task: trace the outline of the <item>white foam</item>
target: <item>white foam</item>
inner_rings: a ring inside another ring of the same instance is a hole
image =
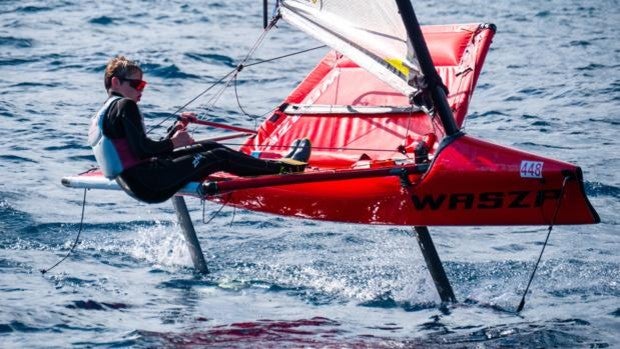
[[[191,256],[189,252],[179,226],[176,224],[172,225],[162,224],[156,221],[157,225],[138,229],[133,244],[126,252],[136,258],[143,259],[161,266],[192,266]]]

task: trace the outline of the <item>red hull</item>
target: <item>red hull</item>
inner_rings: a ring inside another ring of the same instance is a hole
[[[403,186],[401,179],[395,175],[381,177],[325,181],[297,184],[260,187],[253,189],[238,190],[222,195],[219,199],[231,205],[269,213],[331,221],[372,224],[441,226],[482,225],[546,225],[551,223],[556,207],[560,205],[555,224],[587,224],[600,222],[598,216],[591,206],[584,194],[580,168],[572,165],[485,142],[466,136],[462,136],[454,140],[440,152],[426,174],[413,174],[408,176],[411,187]],[[522,165],[524,161],[543,164],[540,178],[522,177]],[[570,176],[562,192],[564,176]],[[230,183],[234,187],[235,179]]]
[[[410,188],[403,187],[399,176],[391,176],[317,181],[286,185],[279,179],[238,179],[226,184],[229,188],[244,184],[236,190],[215,199],[239,207],[282,215],[332,221],[372,224],[417,225],[499,225],[550,224],[565,174],[575,178],[567,182],[555,224],[579,224],[596,223],[599,219],[585,197],[579,168],[572,165],[480,141],[464,136],[453,140],[440,150],[435,146],[431,151],[435,157],[427,174],[409,174]],[[441,140],[444,136],[443,127],[423,113],[391,113],[367,115],[344,113],[286,114],[282,107],[261,125],[256,136],[250,138],[241,149],[247,152],[282,153],[294,138],[309,137],[313,143],[313,155],[309,164],[317,171],[351,172],[360,159],[369,159],[377,166],[395,167],[392,160],[409,161],[413,158],[412,148],[428,134],[432,134]],[[436,68],[450,92],[448,98],[459,127],[463,124],[471,96],[494,33],[492,26],[464,25],[424,27],[423,31]],[[404,106],[408,104],[406,98],[335,52],[330,52],[287,98],[284,104],[375,106]],[[526,172],[523,178],[520,173],[524,160],[526,165],[540,164],[542,171],[532,178]],[[409,151],[404,155],[396,150],[402,145]]]

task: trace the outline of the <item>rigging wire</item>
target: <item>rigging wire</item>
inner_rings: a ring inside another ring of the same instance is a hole
[[[175,111],[167,117],[155,125],[149,128],[146,132],[146,134],[150,133],[151,131],[160,126],[171,118],[177,115],[181,111],[201,97],[209,91],[227,78],[235,72],[239,68],[235,68],[217,81],[213,83],[208,87],[182,106]]]
[[[203,224],[209,224],[222,210],[226,205],[226,203],[222,204],[218,210],[214,213],[211,216],[208,220],[205,220],[206,215],[205,214],[205,200],[201,200],[202,202],[203,209],[203,213],[202,218]]]
[[[247,64],[243,68],[248,67],[277,60],[290,57],[296,55],[319,49],[327,47],[324,45],[320,45],[315,47],[291,53],[275,57],[268,59],[258,61],[253,63]],[[264,114],[259,116],[250,114],[245,110],[241,104],[238,91],[238,83],[237,74],[235,74],[234,79],[234,91],[237,104],[238,107],[243,114],[248,117],[254,121],[256,128],[256,122],[258,118],[263,117],[273,111],[273,109]]]
[[[225,89],[229,87],[232,81],[237,77],[238,73],[246,67],[246,63],[255,52],[262,43],[270,30],[275,24],[280,17],[276,16],[271,21],[264,29],[259,37],[250,49],[245,56],[237,66],[233,73],[232,77],[227,80],[225,85],[221,88],[219,92],[215,94],[206,104],[212,104],[212,106],[208,106],[207,109],[212,109],[212,108],[222,95]]]
[[[233,207],[233,212],[231,220],[229,224],[229,227],[232,227],[233,225],[236,213],[236,207]]]
[[[64,261],[73,252],[79,241],[79,238],[83,228],[84,217],[86,200],[86,194],[87,190],[85,187],[84,191],[82,205],[81,218],[80,220],[78,232],[74,242],[73,243],[70,249],[64,257],[51,267],[46,269],[40,269],[41,274],[43,275],[53,269]]]
[[[548,232],[539,256],[531,275],[528,283],[524,292],[521,300],[516,312],[520,313],[524,307],[525,303],[525,299],[538,267],[544,252],[547,244],[556,219],[559,211],[564,194],[565,188],[567,181],[571,178],[569,175],[565,175],[562,186],[556,207],[549,227]]]
[[[225,85],[205,103],[209,111],[213,109],[227,88],[234,82],[235,93],[238,105],[243,114],[255,120],[255,118],[248,114],[243,108],[240,103],[237,91],[237,80],[239,72],[240,72],[247,67],[269,62],[284,58],[322,48],[327,46],[323,45],[291,53],[252,63],[246,64],[246,63],[262,42],[266,33],[265,30],[261,36],[250,50],[244,59],[238,65],[236,70],[230,79],[227,80]]]
[[[237,104],[238,107],[243,114],[250,118],[255,122],[258,116],[253,116],[246,112],[244,108],[242,106],[240,102],[237,86],[238,86],[238,81],[237,76],[235,76],[234,81],[234,91]]]
[[[207,200],[202,199],[202,206],[203,210],[202,215],[202,223],[205,224],[209,224],[222,210],[228,203],[229,199],[230,201],[231,194],[229,194],[218,210],[214,213],[213,213],[209,219],[205,221],[205,201]]]
[[[225,80],[232,76],[232,77],[229,81],[236,78],[239,72],[244,68],[249,67],[290,57],[326,47],[325,45],[318,46],[271,58],[247,64],[242,64],[250,57],[245,58],[242,63],[226,74],[218,80],[214,82],[208,87],[193,98],[177,109],[170,115],[149,129],[146,133],[148,134],[156,128],[160,126],[171,118],[176,116],[180,112],[186,108],[212,89]],[[212,97],[207,104],[211,103],[215,104],[223,92],[230,84],[228,81],[227,83],[218,94],[217,92],[218,98],[215,99]],[[245,112],[241,105],[237,96],[237,101],[240,108],[245,114],[251,117],[252,116]],[[235,93],[237,93],[236,88],[235,84]],[[261,35],[260,42],[263,38]],[[263,115],[270,114],[268,112]],[[251,49],[255,51],[255,48]]]
[[[287,58],[296,55],[304,53],[323,48],[328,47],[325,45],[320,45],[315,47],[303,50],[297,51],[292,53],[279,56],[268,59],[263,60],[248,64],[245,65],[245,67],[248,67],[260,64],[277,60],[284,58]]]
[[[230,83],[232,79],[228,78],[232,75],[234,78],[243,68],[244,64],[250,57],[259,46],[261,44],[269,30],[274,26],[278,18],[274,17],[269,24],[263,31],[259,37],[245,57],[240,64],[231,71],[217,81],[212,84],[196,96],[179,108],[174,112],[159,123],[152,127],[146,132],[147,134],[155,128],[160,126],[172,117],[176,116],[177,114],[188,106],[224,80],[228,79],[228,80],[224,88],[226,88]],[[221,96],[221,91],[218,97]]]

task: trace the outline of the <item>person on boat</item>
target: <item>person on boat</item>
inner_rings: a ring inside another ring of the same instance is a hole
[[[144,120],[137,104],[147,83],[143,79],[143,72],[137,63],[122,56],[118,56],[111,59],[107,64],[104,77],[104,85],[109,97],[92,119],[89,134],[89,141],[101,170],[106,177],[117,181],[122,188],[132,196],[142,201],[153,203],[163,202],[172,196],[189,182],[204,180],[208,175],[221,171],[241,176],[250,176],[299,172],[303,171],[310,156],[311,148],[310,142],[306,139],[295,141],[290,152],[281,159],[273,161],[258,159],[215,142],[209,141],[195,142],[185,129],[178,129],[170,138],[159,140],[150,139],[145,132]],[[193,112],[185,114],[193,116]]]

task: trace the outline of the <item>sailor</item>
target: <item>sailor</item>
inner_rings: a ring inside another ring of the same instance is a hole
[[[280,160],[262,160],[211,141],[196,142],[185,129],[180,128],[171,137],[161,140],[152,140],[146,135],[143,117],[137,105],[147,84],[143,79],[143,72],[137,63],[122,56],[118,56],[111,59],[107,64],[104,77],[104,85],[109,97],[92,119],[89,134],[89,141],[101,170],[107,178],[114,179],[132,196],[144,202],[153,203],[164,202],[190,181],[203,181],[208,175],[221,171],[240,176],[250,176],[298,172],[304,171],[312,149],[308,139],[296,140],[292,150]],[[184,113],[185,116],[194,116],[194,113]]]

